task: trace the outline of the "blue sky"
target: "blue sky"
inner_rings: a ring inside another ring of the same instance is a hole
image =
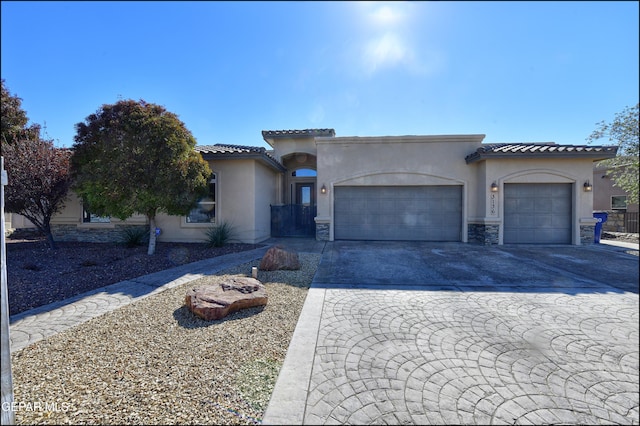
[[[549,142],[581,145],[601,120],[611,121],[616,113],[639,102],[639,2],[148,2],[1,2],[1,73],[10,91],[23,99],[22,104],[32,122],[46,124],[48,135],[60,146],[71,146],[76,125],[104,104],[115,103],[119,98],[159,103],[178,115],[201,145],[219,143],[264,146],[261,130],[320,128],[335,128],[337,136],[367,136],[433,134],[487,134],[485,142]]]

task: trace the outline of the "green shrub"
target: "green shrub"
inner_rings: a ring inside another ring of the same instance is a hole
[[[206,244],[208,248],[215,247],[222,247],[232,239],[234,235],[234,231],[231,225],[225,222],[224,222],[219,225],[215,225],[209,228],[206,232]]]
[[[148,241],[149,233],[148,229],[141,227],[128,227],[123,229],[121,239],[121,243],[128,248],[132,248],[146,244]]]

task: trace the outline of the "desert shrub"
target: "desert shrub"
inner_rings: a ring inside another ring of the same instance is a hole
[[[121,237],[121,242],[124,246],[128,248],[132,248],[146,244],[148,240],[149,235],[149,231],[142,227],[128,227],[123,229]]]
[[[228,243],[234,236],[234,231],[232,226],[226,222],[224,222],[218,225],[214,225],[206,230],[206,245],[208,248],[215,247],[221,247]]]

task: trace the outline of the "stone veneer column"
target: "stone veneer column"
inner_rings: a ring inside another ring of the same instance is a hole
[[[470,223],[468,226],[468,243],[475,243],[487,245],[497,245],[499,242],[499,224],[481,224]]]
[[[580,225],[580,239],[581,245],[589,245],[594,244],[595,236],[595,225]]]
[[[316,240],[319,241],[329,241],[330,225],[329,223],[316,223]]]

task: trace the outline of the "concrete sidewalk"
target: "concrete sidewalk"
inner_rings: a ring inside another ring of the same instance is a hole
[[[208,275],[214,275],[221,271],[262,257],[271,246],[281,245],[290,250],[301,252],[322,253],[325,243],[309,238],[271,238],[261,243],[264,247],[248,251],[229,254],[191,263],[102,287],[71,298],[35,308],[10,317],[10,340],[11,352],[18,351],[31,344],[50,336],[66,330],[99,316],[141,299],[201,278]]]
[[[611,240],[604,240],[600,239],[600,244],[605,244],[605,245],[618,247],[636,250],[640,250],[640,244],[628,242]]]

